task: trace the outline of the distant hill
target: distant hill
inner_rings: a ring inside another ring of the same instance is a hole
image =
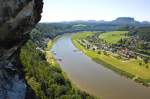
[[[111,23],[118,25],[124,26],[125,25],[137,27],[145,27],[150,26],[150,22],[146,21],[141,22],[134,19],[135,18],[127,17],[120,17],[110,22]]]
[[[115,23],[126,24],[132,24],[136,22],[138,22],[134,20],[136,19],[129,17],[118,17],[120,18],[115,19],[117,20],[111,21]]]
[[[136,21],[134,18],[128,17],[120,17],[112,21],[108,21],[100,20],[102,21],[90,20],[84,21],[80,20],[68,22],[52,23],[39,23],[37,26],[38,29],[44,33],[49,33],[51,37],[52,38],[56,36],[58,34],[73,32],[84,31],[110,31],[117,30],[121,28],[121,30],[126,30],[131,27],[139,28],[140,27],[150,27],[150,22],[147,21],[143,22]]]
[[[115,20],[113,21],[120,22],[130,22],[128,23],[133,22],[136,20],[134,18],[128,17],[120,17]]]

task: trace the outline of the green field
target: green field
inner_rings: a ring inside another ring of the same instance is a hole
[[[137,60],[133,59],[126,61],[122,61],[124,60],[118,59],[116,58],[111,55],[104,55],[104,53],[98,54],[98,53],[87,49],[80,45],[77,40],[82,38],[86,38],[87,34],[88,35],[88,36],[94,34],[93,33],[89,33],[89,31],[86,35],[86,33],[78,33],[73,36],[72,39],[73,42],[76,47],[83,51],[86,55],[90,57],[95,61],[101,64],[102,64],[107,67],[121,74],[131,78],[137,81],[141,82],[146,85],[148,85],[149,82],[150,84],[150,63],[147,64],[149,68],[146,68],[146,66],[142,60],[138,59]],[[139,64],[140,62],[144,64],[141,67]]]
[[[124,35],[129,32],[127,31],[111,31],[113,32],[108,32],[100,34],[99,38],[104,40],[109,43],[113,44],[117,43],[120,39],[124,38],[128,38],[128,37]]]

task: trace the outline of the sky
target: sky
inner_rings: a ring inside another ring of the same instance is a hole
[[[44,5],[41,22],[56,22],[65,21],[84,20],[104,20],[109,21],[113,20],[118,17],[134,17],[136,20],[141,21],[150,21],[150,0],[44,0]]]

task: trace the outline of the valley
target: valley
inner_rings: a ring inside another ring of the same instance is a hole
[[[93,22],[78,22],[74,22],[64,23],[39,23],[31,32],[31,38],[27,44],[22,49],[20,58],[24,66],[25,76],[28,83],[35,92],[38,98],[48,99],[50,98],[55,99],[102,99],[134,99],[147,99],[150,90],[148,86],[150,81],[149,50],[149,28],[147,27],[136,27],[132,28],[132,25],[127,26],[120,23],[114,21],[109,23]],[[135,23],[143,26],[143,23]],[[114,90],[118,88],[120,92]]]
[[[0,99],[150,99],[150,16],[149,12],[150,8],[150,0],[88,0],[90,1],[84,0],[0,0]]]
[[[150,88],[148,87],[146,87],[141,84],[134,82],[134,81],[123,76],[117,75],[119,74],[110,69],[106,68],[105,64],[99,64],[95,62],[88,56],[86,56],[87,54],[90,55],[95,56],[95,52],[91,52],[84,49],[84,53],[82,52],[84,47],[80,46],[80,50],[82,47],[82,51],[81,51],[77,48],[72,44],[71,37],[73,37],[77,35],[78,34],[64,34],[55,42],[51,50],[53,52],[57,54],[53,54],[55,58],[56,59],[57,59],[59,64],[60,64],[60,66],[67,74],[69,78],[72,82],[74,84],[80,89],[99,97],[103,99],[148,99],[149,95]],[[91,34],[91,32],[87,32],[87,33],[80,34],[80,37],[83,37]],[[103,59],[107,60],[108,58],[107,56],[106,58]],[[58,60],[59,59],[61,59],[61,61]],[[114,58],[109,58],[111,59],[113,59]],[[64,44],[63,45],[63,46],[60,45]]]

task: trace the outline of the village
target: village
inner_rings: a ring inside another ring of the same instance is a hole
[[[135,42],[137,42],[137,39],[134,37],[132,37],[132,39],[130,43],[131,44],[124,44],[127,43],[127,39],[122,39],[118,42],[120,43],[114,44],[110,44],[105,41],[104,40],[99,38],[99,35],[101,34],[97,33],[84,39],[82,39],[78,40],[79,43],[87,49],[97,52],[98,52],[99,55],[102,51],[103,52],[107,55],[112,55],[114,57],[121,59],[125,61],[125,60],[134,59],[140,58],[143,59],[143,60],[146,64],[150,62],[150,58],[149,55],[139,53],[133,50],[134,49],[136,45],[135,46]],[[125,43],[123,43],[124,41]]]

